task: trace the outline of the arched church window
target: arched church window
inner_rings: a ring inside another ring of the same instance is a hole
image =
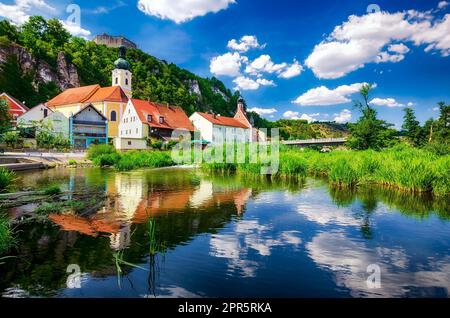
[[[127,86],[129,82],[128,79],[125,79],[125,83]]]
[[[110,121],[114,122],[117,121],[117,115],[116,111],[112,111],[110,115]]]

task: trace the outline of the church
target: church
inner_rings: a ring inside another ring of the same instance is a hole
[[[125,58],[126,51],[125,47],[119,47],[119,58],[114,62],[115,68],[112,72],[112,86],[108,87],[102,87],[99,85],[93,85],[69,89],[58,95],[45,104],[52,111],[59,112],[68,118],[78,113],[86,107],[91,105],[108,120],[108,138],[113,139],[119,137],[119,124],[128,102],[132,95],[132,78],[131,65]]]

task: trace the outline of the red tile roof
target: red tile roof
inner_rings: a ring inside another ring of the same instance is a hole
[[[121,102],[128,103],[128,98],[124,92],[123,92],[122,88],[118,86],[101,88],[99,85],[91,85],[82,87],[69,89],[63,92],[46,103],[46,106],[52,107],[56,107],[66,105],[82,103],[88,103],[108,101],[113,102]]]
[[[136,99],[131,99],[132,102],[135,108],[141,122],[155,128],[175,130],[176,129],[186,129],[190,131],[194,131],[195,129],[183,109],[179,107],[169,106],[159,104],[147,101],[140,100]],[[160,116],[164,116],[164,122],[162,125],[159,121]],[[148,115],[152,115],[152,121],[148,123]]]
[[[90,98],[84,101],[84,102],[89,103],[101,102],[105,101],[114,102],[120,102],[127,103],[128,101],[128,97],[120,86],[114,86],[112,87],[107,87],[98,89]]]
[[[200,115],[206,119],[210,122],[216,125],[232,127],[238,128],[249,129],[249,127],[243,123],[238,120],[234,118],[222,116],[216,116],[212,114],[197,112]]]
[[[80,103],[89,98],[101,87],[98,85],[90,85],[92,86],[87,86],[75,88],[68,89],[55,97],[46,103],[46,106],[52,107]]]
[[[0,99],[4,100],[7,102],[10,112],[15,112],[24,113],[28,111],[30,109],[29,108],[15,98],[5,93],[3,93],[0,95]]]

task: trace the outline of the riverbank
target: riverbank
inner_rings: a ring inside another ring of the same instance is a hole
[[[382,151],[334,151],[330,153],[322,153],[311,150],[302,151],[297,149],[282,148],[280,154],[280,164],[279,171],[271,178],[282,177],[294,177],[305,178],[307,175],[325,177],[335,186],[353,188],[362,185],[378,184],[390,188],[413,193],[431,193],[435,196],[446,196],[450,194],[450,156],[439,156],[427,151],[402,145]],[[203,164],[203,168],[211,172],[253,174],[259,174],[264,164],[260,162],[255,164]]]

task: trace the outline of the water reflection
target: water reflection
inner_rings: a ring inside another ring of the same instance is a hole
[[[1,267],[0,290],[5,297],[45,296],[50,297],[252,297],[366,297],[389,296],[400,297],[449,296],[450,292],[450,215],[448,198],[441,199],[403,194],[373,187],[357,191],[335,190],[319,180],[301,183],[291,180],[268,180],[237,177],[207,176],[197,171],[178,169],[116,173],[111,170],[87,169],[56,169],[37,173],[22,174],[22,188],[41,188],[50,184],[59,184],[63,190],[79,191],[100,192],[107,194],[99,204],[84,211],[51,214],[48,221],[28,222],[19,224],[20,242],[16,259]],[[70,290],[65,288],[67,264],[78,264],[83,273],[82,290]],[[369,289],[367,267],[375,263],[381,267],[381,289]],[[123,265],[125,279],[120,289],[117,285],[117,270],[113,260],[119,251],[125,261],[148,270]],[[13,217],[29,213],[32,209],[28,208],[10,210]],[[155,238],[149,237],[149,220],[154,220],[156,227]],[[153,238],[163,248],[156,254],[151,253]]]

